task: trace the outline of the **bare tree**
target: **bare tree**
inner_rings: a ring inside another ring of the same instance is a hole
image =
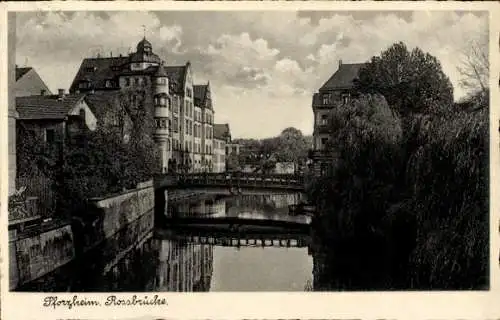
[[[479,41],[471,41],[467,47],[462,53],[462,58],[461,65],[457,69],[461,76],[461,80],[460,83],[463,88],[473,94],[479,92],[486,92],[489,88],[489,63],[488,44],[487,39]]]

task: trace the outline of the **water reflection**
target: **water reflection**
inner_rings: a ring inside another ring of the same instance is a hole
[[[289,214],[289,206],[300,202],[304,196],[300,193],[284,193],[280,194],[259,194],[231,196],[223,196],[180,202],[169,202],[166,214],[173,217],[211,217],[215,218],[234,217],[245,219],[259,219],[287,221],[301,223],[310,223],[310,217],[304,216],[293,216]]]
[[[162,225],[155,228],[131,247],[108,247],[117,251],[83,258],[80,262],[60,270],[58,277],[51,280],[47,277],[38,281],[36,285],[44,289],[36,291],[64,291],[137,292],[162,292],[167,291],[182,292],[205,291],[297,291],[310,290],[313,279],[313,265],[311,236],[300,231],[283,230],[278,232],[267,233],[259,229],[244,232],[227,230],[221,231],[191,228],[169,227]],[[269,217],[287,215],[288,205],[297,203],[301,196],[297,194],[283,194],[281,195],[259,195],[227,197],[211,197],[183,203],[169,203],[169,211],[175,214],[242,217],[250,216]]]

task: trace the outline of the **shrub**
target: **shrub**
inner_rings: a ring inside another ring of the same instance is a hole
[[[77,143],[69,143],[66,148],[65,156],[60,170],[58,170],[57,187],[59,197],[58,210],[61,214],[81,215],[85,213],[86,199],[93,197],[99,197],[129,189],[135,188],[137,183],[143,181],[151,179],[153,174],[156,156],[151,141],[147,139],[137,140],[132,139],[129,143],[123,143],[120,134],[112,130],[100,129],[95,132],[89,133]]]

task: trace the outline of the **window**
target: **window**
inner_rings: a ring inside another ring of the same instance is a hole
[[[348,94],[343,94],[342,96],[342,100],[343,104],[347,104],[349,101],[350,95]]]
[[[54,143],[55,139],[55,130],[53,129],[46,129],[45,134],[45,142],[49,144],[50,144]]]
[[[90,87],[90,83],[86,81],[82,81],[84,82],[79,83],[79,88],[82,89],[86,89]]]
[[[321,118],[320,125],[327,125],[328,120],[328,116],[327,114],[323,114],[322,116],[321,114]]]
[[[125,86],[128,86],[126,87],[130,86],[130,79],[129,78],[125,78]]]
[[[185,130],[187,135],[189,135],[189,128],[188,130],[189,126],[189,122],[186,118],[185,122],[186,130]]]
[[[178,131],[178,120],[179,119],[175,118],[173,120],[173,130],[176,134]]]
[[[167,103],[167,100],[165,96],[161,96],[159,102],[160,106],[162,107],[166,107]]]
[[[105,85],[106,88],[111,88],[112,87],[112,83],[111,80],[106,80]]]
[[[97,68],[93,66],[91,67],[86,67],[85,70],[87,72],[94,72]]]
[[[321,147],[324,148],[325,148],[328,142],[328,138],[321,138]]]
[[[156,78],[156,83],[161,85],[165,85],[166,83],[166,78],[160,77],[158,78]]]

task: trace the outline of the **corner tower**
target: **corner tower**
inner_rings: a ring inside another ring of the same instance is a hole
[[[169,82],[166,70],[161,63],[157,70],[153,76],[153,86],[154,108],[154,118],[155,124],[154,139],[160,153],[160,164],[161,172],[164,173],[168,172],[168,161],[171,157],[171,144],[169,132],[171,102],[169,92]]]

